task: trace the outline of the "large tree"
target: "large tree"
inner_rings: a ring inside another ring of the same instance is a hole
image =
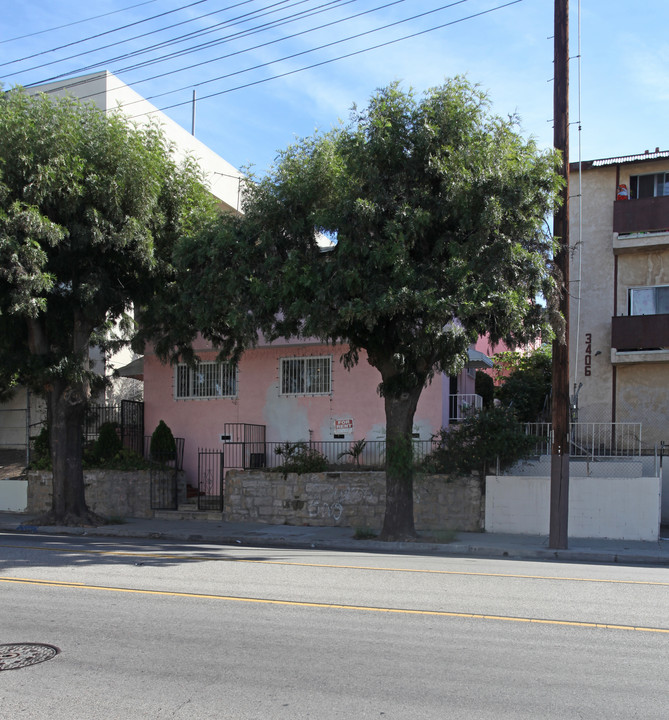
[[[350,124],[299,142],[283,151],[268,176],[247,186],[243,219],[222,219],[222,228],[204,243],[187,243],[180,248],[191,307],[198,308],[197,326],[214,342],[224,341],[226,353],[233,349],[232,336],[248,338],[249,326],[257,323],[269,337],[314,337],[348,346],[343,359],[348,368],[357,364],[362,350],[380,375],[379,391],[385,402],[387,453],[386,509],[382,538],[414,536],[412,438],[413,418],[421,392],[437,372],[458,373],[466,358],[467,347],[479,334],[488,333],[493,341],[536,337],[545,322],[544,309],[534,299],[552,286],[549,265],[554,239],[546,232],[545,217],[551,211],[557,186],[555,155],[520,137],[516,121],[491,115],[487,96],[462,78],[456,78],[418,98],[394,85],[378,91],[363,110],[353,109]],[[233,272],[240,302],[225,292],[217,298],[211,288],[225,286],[221,274]],[[323,236],[337,241],[333,249],[323,253]]]
[[[194,162],[176,164],[163,134],[157,126],[135,127],[117,113],[107,115],[91,105],[44,95],[30,96],[18,87],[0,95],[0,347],[0,379],[5,386],[22,382],[46,397],[53,468],[53,505],[48,521],[79,524],[97,520],[86,507],[82,468],[82,425],[93,386],[101,380],[90,369],[89,348],[94,344],[106,351],[124,340],[114,329],[128,322],[132,303],[146,303],[156,287],[168,287],[172,279],[171,253],[176,239],[192,232],[211,216],[213,206]]]

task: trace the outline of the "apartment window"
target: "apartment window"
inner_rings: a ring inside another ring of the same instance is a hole
[[[281,395],[306,395],[329,394],[331,390],[331,357],[315,357],[281,358],[280,364]]]
[[[181,364],[176,367],[176,399],[193,398],[208,398],[235,397],[237,393],[237,368],[229,362],[203,362],[192,366]]]
[[[630,178],[630,194],[632,199],[637,199],[664,196],[669,195],[669,173],[660,173],[632,176]]]
[[[631,288],[629,291],[629,315],[644,315],[669,314],[669,286],[653,286],[649,287]]]

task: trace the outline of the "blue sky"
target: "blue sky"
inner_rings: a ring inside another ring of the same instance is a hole
[[[0,79],[5,87],[39,82],[63,74],[110,70],[161,109],[183,103],[164,112],[190,130],[192,92],[197,83],[196,136],[235,166],[250,166],[259,174],[272,163],[277,151],[297,139],[347,119],[352,104],[364,105],[375,89],[396,80],[420,92],[456,74],[465,74],[489,93],[495,114],[518,114],[524,134],[534,136],[542,148],[552,145],[553,0],[510,0],[323,0],[120,0],[29,0],[5,1],[0,20]],[[581,0],[581,140],[583,160],[669,148],[666,117],[669,100],[669,4],[666,0]],[[578,63],[571,62],[571,161],[578,158]],[[571,56],[578,55],[578,0],[571,0]],[[188,33],[210,29],[214,31],[174,46],[152,49],[148,47]],[[327,61],[416,33],[424,34],[333,62]],[[154,63],[160,56],[207,42],[211,46]],[[423,13],[430,13],[382,30],[377,29]],[[316,63],[326,63],[300,72],[292,72]],[[267,23],[285,20],[282,26],[267,27]],[[145,22],[157,13],[169,14]],[[265,24],[263,32],[249,32]]]

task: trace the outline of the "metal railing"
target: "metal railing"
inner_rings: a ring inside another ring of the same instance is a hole
[[[311,453],[317,453],[325,458],[329,468],[351,469],[357,467],[384,469],[386,460],[386,440],[357,441],[351,440],[336,440],[331,441],[265,442],[224,442],[221,449],[225,457],[225,469],[271,469],[283,467],[289,457],[292,460]],[[413,439],[413,462],[418,464],[438,446],[438,440],[425,440]]]
[[[164,457],[152,458],[150,450],[151,436],[144,436],[144,440],[143,457],[149,460],[154,460],[159,463],[172,465],[178,470],[183,470],[183,465],[185,438],[177,437],[174,438],[176,446],[176,456],[170,457]]]
[[[483,406],[483,397],[477,394],[451,394],[449,397],[449,419],[452,423],[460,421],[465,417],[472,412],[476,412],[482,410]]]
[[[622,457],[640,457],[642,453],[642,423],[570,423],[570,457],[580,457],[594,459],[599,458]],[[553,436],[552,423],[525,423],[525,430],[526,434],[537,437],[535,455],[550,455]]]

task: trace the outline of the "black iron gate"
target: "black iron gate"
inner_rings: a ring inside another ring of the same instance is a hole
[[[120,419],[121,436],[123,445],[141,455],[143,453],[144,435],[144,403],[139,401],[121,400]]]
[[[150,467],[150,478],[151,508],[155,510],[176,510],[178,507],[178,490],[177,469],[174,465],[174,461],[168,462],[162,462],[154,458],[151,462]]]
[[[218,450],[198,449],[198,509],[205,511],[222,512],[224,508],[224,478],[225,474],[224,463],[224,451]]]

